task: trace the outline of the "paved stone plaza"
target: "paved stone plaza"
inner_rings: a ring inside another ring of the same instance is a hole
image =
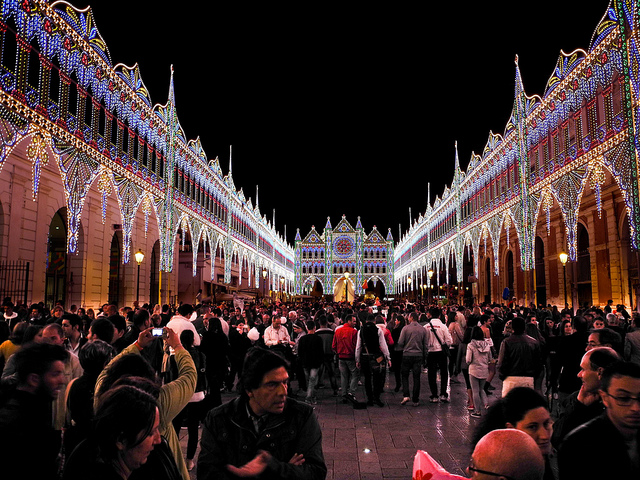
[[[427,376],[424,372],[421,377],[421,406],[413,407],[410,401],[406,406],[401,406],[402,392],[394,393],[395,380],[388,378],[382,400],[386,403],[383,408],[375,406],[356,411],[349,405],[343,404],[341,398],[332,397],[332,389],[319,389],[318,403],[315,407],[323,434],[323,448],[328,470],[327,480],[338,480],[365,479],[369,480],[390,479],[411,479],[414,456],[417,450],[426,450],[450,472],[465,476],[464,472],[470,456],[470,442],[474,427],[480,420],[471,418],[466,407],[466,391],[462,375],[457,376],[461,383],[450,383],[450,403],[429,404],[429,391]],[[490,403],[500,395],[500,384],[496,376],[492,383],[498,388],[489,398]],[[186,451],[186,428],[183,428],[180,436],[183,450]],[[360,386],[357,399],[364,400],[364,387]],[[223,403],[233,398],[232,394],[223,394]],[[192,478],[196,479],[196,468],[192,472]]]

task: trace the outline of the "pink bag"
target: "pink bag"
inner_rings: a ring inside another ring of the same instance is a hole
[[[448,472],[441,466],[425,451],[419,450],[415,455],[413,467],[413,480],[469,480],[465,477],[459,476]]]

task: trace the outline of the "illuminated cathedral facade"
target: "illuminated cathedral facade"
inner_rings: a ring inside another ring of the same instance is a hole
[[[332,295],[335,301],[353,301],[354,297],[365,296],[383,298],[394,293],[394,264],[393,260],[394,244],[390,231],[385,239],[375,227],[366,235],[359,216],[354,229],[344,216],[334,228],[329,218],[321,235],[313,227],[303,240],[298,230],[295,240],[294,256],[295,260],[294,275],[295,294],[313,296]]]

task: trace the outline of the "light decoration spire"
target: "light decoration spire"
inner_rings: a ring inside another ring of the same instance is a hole
[[[177,139],[176,130],[179,128],[176,115],[174,88],[174,70],[172,64],[171,71],[170,87],[167,105],[166,157],[167,159],[163,175],[165,190],[165,195],[161,225],[162,236],[164,240],[161,247],[160,266],[160,271],[171,272],[173,267],[174,235],[173,221],[174,179],[173,173],[175,169],[177,153]]]
[[[527,101],[520,73],[518,54],[515,58],[516,71],[515,86],[515,95],[513,112],[516,140],[515,145],[517,162],[520,173],[520,191],[521,224],[520,227],[522,232],[521,239],[521,267],[523,271],[531,270],[535,266],[533,246],[534,230],[531,219],[531,214],[529,193],[530,171],[530,166],[527,154],[527,140],[526,109]]]

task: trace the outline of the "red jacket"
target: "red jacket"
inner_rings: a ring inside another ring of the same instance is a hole
[[[335,331],[332,345],[333,351],[337,353],[340,359],[349,359],[354,360],[357,340],[357,330],[348,324],[345,324]]]

